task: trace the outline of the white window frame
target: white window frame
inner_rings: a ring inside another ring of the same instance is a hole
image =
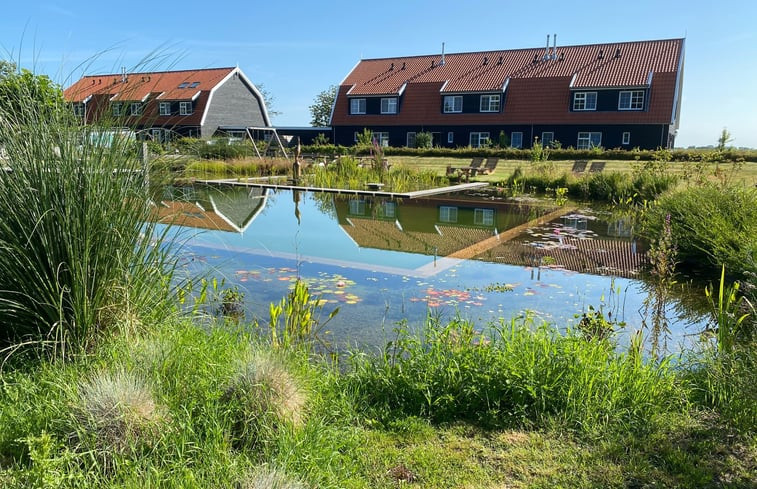
[[[398,106],[398,101],[397,97],[388,97],[386,98],[381,98],[381,114],[396,114]]]
[[[480,96],[480,112],[499,112],[500,108],[500,104],[501,98],[499,94],[485,94]]]
[[[150,134],[152,138],[153,141],[159,142],[163,142],[163,129],[161,128],[151,128],[150,130]]]
[[[458,220],[458,208],[454,206],[439,206],[439,222],[446,223],[456,223]]]
[[[541,141],[542,147],[547,147],[551,146],[551,145],[554,140],[554,132],[550,131],[546,131],[541,133]],[[548,138],[550,140],[549,141],[545,143],[545,142]],[[549,138],[546,137],[546,135],[549,135]]]
[[[192,102],[190,101],[182,101],[180,102],[179,103],[179,114],[182,115],[190,115],[193,113],[192,106]]]
[[[416,132],[407,132],[406,137],[406,146],[409,148],[414,148],[417,146],[416,141]]]
[[[618,103],[618,110],[627,111],[638,111],[644,109],[644,101],[645,95],[644,90],[626,90],[619,92]],[[626,100],[623,99],[625,95]]]
[[[450,131],[447,134],[447,143],[450,144],[454,143],[454,132]]]
[[[133,116],[138,116],[142,115],[143,111],[143,104],[139,102],[134,102],[130,104],[130,115]]]
[[[123,115],[123,110],[122,103],[118,102],[112,104],[111,108],[112,114],[115,117],[119,117]]]
[[[630,137],[631,133],[627,131],[622,133],[622,145],[630,145]]]
[[[482,147],[482,146],[487,144],[490,140],[490,132],[471,132],[469,135],[469,143],[471,147],[476,148]]]
[[[352,215],[362,216],[366,215],[366,201],[362,199],[349,199],[349,213]]]
[[[353,135],[354,137],[354,142],[356,142],[357,143],[359,139],[358,138],[359,133],[356,130]]]
[[[448,95],[444,96],[443,103],[443,113],[461,113],[463,108],[463,99],[462,95]]]
[[[381,212],[382,210],[382,217],[387,218],[392,218],[396,217],[396,202],[388,201],[382,202]]]
[[[84,117],[85,113],[85,104],[83,103],[72,103],[72,108],[74,116],[79,117]]]
[[[513,148],[522,148],[523,146],[523,132],[519,131],[515,131],[511,133],[510,142],[511,142],[510,146]],[[516,138],[517,140],[517,145],[516,142]],[[516,137],[517,134],[517,139]]]
[[[494,209],[474,208],[474,225],[487,226],[494,226]]]
[[[573,99],[573,111],[595,111],[597,104],[597,92],[575,92]]]
[[[576,149],[590,149],[593,147],[600,147],[602,140],[602,132],[591,131],[593,132],[579,132],[578,135]],[[594,139],[598,139],[596,138],[597,134],[599,139],[595,143]]]
[[[169,102],[160,102],[159,105],[159,115],[162,116],[170,116],[171,114],[171,103]]]
[[[384,131],[382,132],[373,132],[373,139],[375,139],[378,145],[382,147],[388,147],[389,145],[389,132]]]
[[[350,101],[350,114],[357,115],[362,115],[366,114],[366,98],[351,98]]]

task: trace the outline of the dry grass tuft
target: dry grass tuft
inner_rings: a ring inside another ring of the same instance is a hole
[[[167,420],[163,410],[157,406],[148,385],[140,377],[128,372],[101,372],[80,384],[78,399],[74,409],[78,440],[105,454],[123,453],[154,445],[164,428]]]
[[[306,486],[300,482],[291,478],[281,471],[274,468],[260,468],[247,476],[240,484],[240,489],[305,489]]]

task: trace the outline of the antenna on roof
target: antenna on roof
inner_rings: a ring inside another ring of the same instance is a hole
[[[442,42],[441,58],[440,65],[443,66],[446,64],[445,57],[445,42]]]

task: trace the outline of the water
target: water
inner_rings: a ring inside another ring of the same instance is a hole
[[[444,317],[460,316],[483,324],[526,314],[563,326],[576,325],[578,315],[591,306],[618,321],[625,322],[627,332],[642,328],[647,287],[637,276],[645,258],[644,245],[634,239],[629,220],[608,220],[608,216],[584,208],[558,212],[547,222],[524,229],[524,225],[557,209],[547,201],[532,200],[512,201],[487,192],[465,195],[448,195],[396,202],[368,197],[345,198],[326,194],[239,188],[189,187],[165,189],[157,207],[164,216],[180,216],[175,232],[192,234],[183,251],[183,264],[190,272],[206,271],[229,286],[237,286],[244,295],[246,318],[267,322],[270,303],[280,301],[299,276],[308,283],[311,292],[322,299],[324,319],[337,306],[340,311],[328,325],[331,341],[340,345],[381,345],[391,337],[394,326],[401,320],[416,328],[430,315]],[[687,327],[688,321],[671,319],[669,345],[675,348],[693,329]],[[673,301],[668,306],[671,315],[683,306]]]

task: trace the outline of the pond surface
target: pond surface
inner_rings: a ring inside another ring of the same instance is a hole
[[[507,320],[527,313],[562,327],[575,324],[590,305],[626,325],[626,332],[641,329],[645,321],[644,304],[649,288],[639,277],[646,258],[644,245],[635,239],[630,221],[582,208],[559,208],[547,199],[504,199],[494,192],[481,191],[397,201],[382,198],[229,187],[167,187],[155,202],[161,217],[181,224],[171,231],[190,237],[183,250],[183,263],[189,272],[206,272],[224,282],[226,287],[237,286],[243,294],[246,319],[268,323],[269,303],[281,301],[298,277],[307,282],[311,292],[322,298],[324,320],[336,306],[340,311],[327,326],[331,341],[339,345],[381,345],[391,337],[394,326],[401,320],[416,328],[430,315],[445,318],[458,315],[484,325],[489,321]],[[674,310],[686,309],[673,300],[668,306],[672,349],[700,327],[675,318]]]

